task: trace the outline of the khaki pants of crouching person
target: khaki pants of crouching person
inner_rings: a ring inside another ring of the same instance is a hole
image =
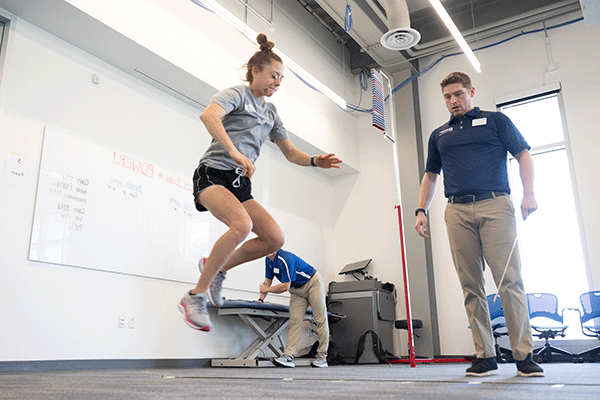
[[[300,288],[296,288],[290,287],[290,302],[289,306],[290,320],[287,344],[284,354],[293,357],[296,353],[297,347],[300,337],[302,325],[307,308],[311,307],[318,337],[319,345],[317,352],[317,358],[326,358],[329,344],[329,329],[327,317],[325,286],[318,271],[316,271],[310,280]]]
[[[445,218],[454,264],[463,290],[465,307],[473,338],[477,358],[495,357],[495,348],[484,284],[484,260],[489,265],[496,286],[499,284],[517,233],[516,226],[515,211],[509,196],[496,196],[493,198],[474,202],[459,204],[448,203],[445,212]],[[507,328],[514,359],[523,360],[534,349],[527,303],[520,268],[518,245],[514,250],[499,292],[507,324]]]

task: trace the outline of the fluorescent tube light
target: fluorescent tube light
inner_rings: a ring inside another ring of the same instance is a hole
[[[442,20],[445,24],[456,41],[474,67],[477,72],[481,73],[480,63],[476,57],[447,12],[439,0],[430,0],[430,2]]]
[[[278,55],[282,58],[285,66],[294,72],[303,79],[337,104],[341,109],[346,109],[346,101],[311,74],[309,73],[297,63],[278,49],[275,48]],[[204,3],[216,13],[247,37],[251,42],[255,43],[258,33],[215,0],[191,0],[196,3]]]

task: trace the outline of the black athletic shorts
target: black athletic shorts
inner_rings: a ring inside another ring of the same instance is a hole
[[[193,177],[194,202],[198,211],[208,211],[205,207],[200,204],[198,198],[201,191],[213,185],[219,185],[228,189],[241,203],[254,198],[251,194],[251,181],[247,176],[240,176],[242,169],[240,168],[229,170],[222,170],[209,167],[201,164],[195,171]]]

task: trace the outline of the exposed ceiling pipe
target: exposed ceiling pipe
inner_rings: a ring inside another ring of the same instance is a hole
[[[418,43],[421,37],[420,33],[416,30],[410,27],[410,20],[408,8],[405,0],[379,0],[386,12],[389,31],[383,34],[380,41],[385,48],[392,50],[404,50],[412,47]]]
[[[482,40],[514,31],[546,19],[560,16],[580,10],[579,0],[565,0],[550,5],[489,24],[480,26],[475,29],[466,30],[462,33],[467,41]],[[451,36],[438,39],[416,44],[413,48],[405,49],[406,53],[403,57],[399,56],[399,61],[385,63],[374,50],[383,44],[379,43],[368,46],[362,46],[361,51],[369,54],[381,68],[392,68],[409,62],[409,60],[414,60],[451,50],[457,47]],[[366,0],[367,4],[372,7],[374,11],[378,11],[372,1]]]
[[[476,38],[480,40],[513,31],[538,22],[542,20],[563,15],[570,12],[580,10],[579,0],[566,0],[561,2],[556,3],[527,12],[489,24],[472,29],[462,31],[463,35],[467,40]],[[409,52],[410,55],[417,55],[421,56],[456,48],[456,45],[450,35],[439,39],[417,44]]]
[[[544,20],[550,18],[561,16],[580,9],[579,0],[568,0],[525,13],[490,24],[479,27],[475,30],[471,29],[463,32],[465,38],[469,43],[476,39],[482,40],[511,32]],[[378,64],[384,68],[388,68],[397,66],[406,63],[410,60],[414,60],[451,50],[456,48],[456,44],[453,41],[452,36],[443,38],[416,45],[413,48],[405,50],[408,58],[387,64]],[[379,59],[370,49],[374,47],[361,49],[369,54],[377,63]]]

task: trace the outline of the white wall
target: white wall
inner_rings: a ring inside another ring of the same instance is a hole
[[[600,90],[600,55],[597,50],[600,37],[600,26],[586,26],[583,21],[549,31],[552,54],[558,67],[555,72],[546,72],[546,66],[549,62],[544,32],[523,36],[498,46],[479,51],[477,55],[482,65],[482,74],[477,74],[463,56],[448,57],[419,79],[420,99],[425,150],[430,132],[448,120],[449,116],[442,99],[439,83],[450,72],[463,71],[470,75],[476,89],[475,104],[483,109],[495,110],[494,99],[557,82],[562,85],[568,129],[580,204],[580,210],[582,214],[591,275],[590,290],[600,288],[600,249],[595,245],[600,239],[600,213],[596,204],[600,185],[594,174],[600,166],[597,150],[600,146],[598,131],[600,102],[595,94]],[[430,218],[438,311],[440,320],[441,348],[443,354],[472,354],[474,350],[465,314],[462,305],[462,294],[451,259],[443,217],[445,201],[441,178],[430,213]],[[546,21],[546,26],[581,17],[579,12],[557,19]],[[438,59],[438,55],[420,61],[421,69]],[[487,285],[488,293],[495,293],[493,282],[488,274]],[[542,28],[541,22],[525,30]],[[537,170],[536,175],[544,174],[543,170]]]
[[[0,360],[151,358],[170,358],[179,353],[183,357],[205,357],[212,353],[225,355],[239,346],[234,336],[217,342],[219,330],[228,328],[229,320],[215,329],[217,335],[199,337],[191,330],[181,329],[181,318],[175,308],[178,299],[188,285],[178,284],[27,261],[28,247],[35,197],[43,127],[49,125],[104,145],[113,145],[188,175],[196,165],[200,150],[208,144],[208,138],[199,136],[198,110],[189,107],[74,48],[19,19],[13,28],[1,84],[3,98],[2,117],[0,122],[1,152],[5,156],[12,151],[27,157],[31,163],[31,178],[24,187],[10,186],[3,183],[0,194],[1,210],[2,263],[2,314],[5,321],[0,329],[3,342]],[[134,329],[117,329],[117,315],[134,316],[136,325]],[[99,86],[92,85],[90,76],[97,72],[102,78]],[[209,345],[198,345],[198,339]],[[248,338],[242,331],[241,338]]]

